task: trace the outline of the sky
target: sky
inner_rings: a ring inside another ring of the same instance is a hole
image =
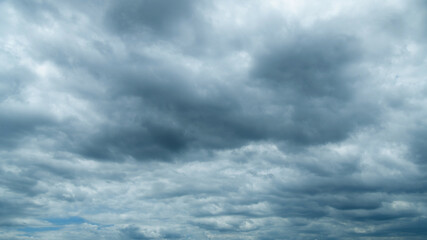
[[[419,0],[324,0],[320,1],[296,0],[136,0],[108,1],[0,0],[0,239],[86,240],[93,239],[119,240],[132,239],[274,239],[314,240],[355,239],[427,239],[427,2]]]

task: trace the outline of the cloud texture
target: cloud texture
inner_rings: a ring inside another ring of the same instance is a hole
[[[0,1],[0,71],[0,239],[425,239],[427,235],[427,130],[426,39],[427,5],[422,1],[275,1],[224,1],[168,0],[114,1],[24,1]]]

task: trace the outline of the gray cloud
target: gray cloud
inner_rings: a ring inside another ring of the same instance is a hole
[[[146,1],[103,2],[0,1],[0,14],[5,17],[0,29],[0,136],[0,239],[349,239],[425,239],[426,200],[425,99],[425,4],[420,1],[395,1],[375,5],[367,1],[309,3],[305,1]]]
[[[138,2],[128,1],[121,3],[115,3],[111,6],[109,8],[105,17],[105,21],[112,29],[121,33],[131,32],[148,31],[161,34],[166,32],[170,32],[183,21],[190,19],[194,12],[195,2],[186,0],[181,2],[157,1],[144,1]]]

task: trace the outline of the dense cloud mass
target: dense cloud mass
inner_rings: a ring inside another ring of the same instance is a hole
[[[415,0],[369,1],[224,0],[214,1],[185,0],[97,1],[4,0],[0,2],[0,125],[0,239],[378,239],[427,239],[427,223],[427,45],[427,3]]]

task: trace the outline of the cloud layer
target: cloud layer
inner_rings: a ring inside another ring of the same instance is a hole
[[[5,17],[0,26],[0,168],[0,239],[424,239],[426,235],[427,213],[427,163],[427,122],[425,69],[427,5],[421,1],[392,1],[377,3],[370,1],[223,1],[167,0],[119,1],[83,1],[63,2],[47,1],[0,1],[0,14]]]

